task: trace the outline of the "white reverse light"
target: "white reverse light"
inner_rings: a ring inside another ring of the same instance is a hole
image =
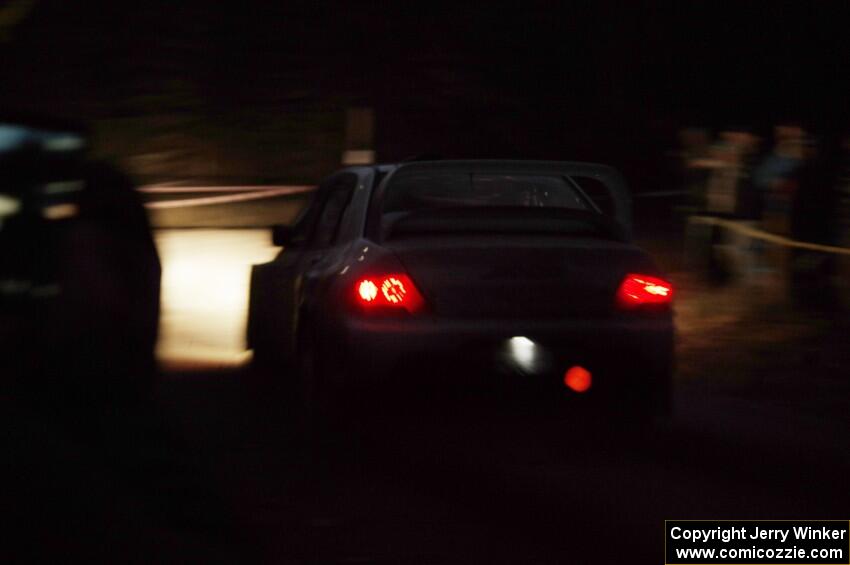
[[[538,360],[540,356],[539,347],[535,342],[523,336],[513,336],[508,341],[508,354],[512,361],[521,369],[525,371],[532,371],[536,368]]]

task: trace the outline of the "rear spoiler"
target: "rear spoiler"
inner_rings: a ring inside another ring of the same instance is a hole
[[[589,177],[601,183],[607,190],[613,203],[614,219],[624,230],[627,237],[631,238],[632,230],[631,196],[623,176],[615,169],[606,165],[578,162],[498,160],[470,160],[466,161],[439,161],[413,162],[401,164],[384,179],[379,190],[383,190],[394,179],[411,174],[445,171],[449,172],[506,174],[517,173],[529,174],[540,173],[562,175],[568,177]]]

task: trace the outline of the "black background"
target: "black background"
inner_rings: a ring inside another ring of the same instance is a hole
[[[449,157],[573,158],[604,161],[622,167],[640,188],[663,181],[663,151],[675,143],[675,131],[685,124],[718,128],[740,123],[765,131],[774,122],[793,118],[820,128],[842,129],[847,125],[850,76],[846,71],[849,39],[839,3],[700,3],[542,2],[483,5],[469,2],[317,3],[243,1],[118,3],[41,0],[0,46],[3,70],[0,102],[4,107],[36,109],[88,120],[144,115],[193,116],[235,132],[255,124],[248,112],[269,116],[304,115],[305,107],[325,109],[364,105],[376,108],[378,158],[390,161],[425,151]],[[305,146],[305,133],[295,143],[278,135],[282,148]]]

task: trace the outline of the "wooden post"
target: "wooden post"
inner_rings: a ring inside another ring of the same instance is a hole
[[[345,147],[342,157],[343,165],[361,165],[375,163],[375,153],[373,148],[374,130],[374,112],[372,108],[349,108],[346,113]]]

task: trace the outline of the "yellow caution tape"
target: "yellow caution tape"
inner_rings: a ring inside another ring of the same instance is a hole
[[[771,233],[745,225],[737,221],[707,216],[691,216],[690,221],[700,224],[717,225],[748,236],[753,238],[771,242],[786,246],[837,254],[850,255],[850,248],[818,244],[794,240],[786,237]]]

